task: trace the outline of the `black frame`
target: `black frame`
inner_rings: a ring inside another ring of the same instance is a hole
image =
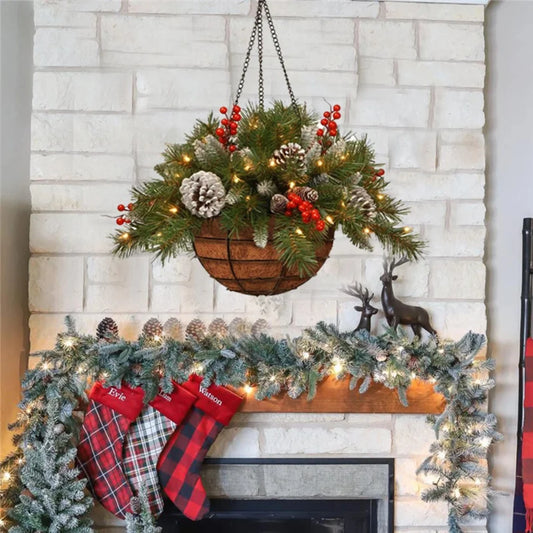
[[[210,465],[339,465],[362,465],[366,464],[375,465],[386,465],[388,469],[388,488],[387,492],[388,510],[388,520],[387,529],[388,533],[394,533],[394,494],[395,462],[394,458],[315,458],[309,457],[307,458],[206,458],[203,464]],[[259,505],[263,507],[263,511],[267,511],[270,509],[279,511],[280,505],[283,507],[283,502],[288,500],[264,500],[264,504]],[[239,507],[241,500],[229,500],[227,505],[222,504],[224,513],[239,513]],[[377,520],[377,505],[373,502],[372,507],[371,520]],[[333,499],[326,502],[331,506],[335,507],[336,503],[343,501],[338,499]],[[166,518],[167,514],[165,511],[161,517]],[[224,500],[217,499],[217,505]],[[289,513],[293,516],[298,515],[294,512]],[[294,500],[290,500],[292,505],[294,505]],[[262,500],[254,500],[256,503]]]

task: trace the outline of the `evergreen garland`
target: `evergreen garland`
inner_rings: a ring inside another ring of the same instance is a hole
[[[486,411],[487,394],[494,384],[488,373],[494,368],[493,361],[476,357],[485,340],[483,335],[468,333],[458,342],[438,342],[434,337],[425,343],[416,337],[411,341],[401,329],[374,336],[366,331],[341,334],[335,326],[319,323],[293,339],[277,340],[263,333],[225,336],[209,335],[199,339],[190,338],[183,342],[167,337],[160,339],[142,335],[134,342],[116,339],[110,342],[78,334],[67,317],[67,332],[58,334],[55,349],[38,353],[40,361],[34,369],[28,371],[23,382],[24,395],[18,420],[11,428],[17,431],[14,439],[17,449],[0,463],[0,475],[3,482],[0,490],[1,526],[13,533],[51,531],[92,532],[91,523],[87,515],[92,502],[83,492],[86,481],[77,479],[78,472],[72,465],[80,423],[76,411],[87,401],[85,391],[93,380],[105,380],[108,386],[120,386],[123,381],[144,388],[147,403],[161,390],[171,393],[173,380],[184,382],[192,372],[203,374],[205,387],[212,382],[219,385],[252,386],[258,399],[268,398],[285,389],[293,399],[304,393],[312,400],[319,382],[329,375],[349,379],[349,387],[363,393],[373,380],[398,391],[401,401],[406,405],[406,391],[414,378],[433,382],[446,401],[444,413],[428,417],[438,438],[418,471],[432,477],[432,486],[422,495],[426,501],[443,500],[449,504],[449,532],[462,533],[461,524],[467,519],[488,516],[487,501],[492,494],[486,459],[488,447],[502,436],[497,432],[495,416]],[[158,529],[140,494],[138,515],[128,517],[127,526],[130,533],[143,531],[156,533]]]
[[[354,245],[364,249],[372,249],[371,236],[375,236],[390,254],[405,255],[413,260],[420,256],[423,244],[409,229],[401,225],[401,218],[408,212],[401,203],[387,195],[387,183],[382,177],[384,172],[376,168],[374,153],[366,139],[343,138],[334,130],[317,129],[317,118],[301,105],[297,114],[294,108],[278,101],[268,110],[252,105],[224,120],[238,120],[238,129],[224,129],[212,113],[205,122],[198,121],[185,143],[168,145],[163,155],[163,162],[155,167],[160,179],[146,182],[132,190],[133,197],[126,216],[122,213],[116,220],[122,226],[114,235],[114,253],[123,257],[138,251],[149,251],[164,260],[181,252],[191,251],[194,238],[200,232],[204,219],[192,214],[189,198],[184,202],[180,190],[182,182],[200,171],[212,172],[220,179],[225,191],[225,203],[220,214],[221,224],[232,236],[245,228],[252,227],[256,245],[264,246],[265,232],[270,216],[275,218],[276,238],[274,244],[283,263],[298,270],[301,276],[308,274],[316,263],[315,251],[324,241],[332,228],[340,227]],[[287,195],[294,187],[311,186],[319,195],[312,207],[318,211],[320,223],[303,222],[297,209],[290,215],[285,212],[271,214],[270,201],[275,194]],[[350,201],[354,187],[365,190],[369,200],[375,207],[371,216],[355,202]],[[125,210],[124,204],[119,204],[121,212]],[[299,156],[291,156],[291,149]]]

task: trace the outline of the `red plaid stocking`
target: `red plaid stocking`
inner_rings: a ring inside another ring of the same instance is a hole
[[[186,516],[192,520],[200,520],[209,510],[209,501],[206,495],[200,476],[200,469],[205,456],[214,441],[224,426],[228,424],[242,402],[242,398],[225,388],[220,386],[211,385],[207,389],[201,386],[202,378],[195,376],[191,376],[190,380],[182,385],[197,396],[196,402],[183,422],[182,426],[174,433],[165,447],[159,459],[157,466],[162,487],[167,495],[182,512]]]
[[[125,385],[120,388],[111,387],[105,388],[99,383],[95,383],[89,395],[90,401],[86,415],[81,429],[76,461],[88,479],[90,488],[94,496],[102,505],[116,516],[124,520],[126,513],[131,512],[130,501],[134,495],[123,472],[122,465],[122,450],[124,438],[130,424],[140,413],[142,406],[144,394],[141,388],[133,389]]]
[[[184,418],[196,400],[195,396],[176,383],[173,393],[167,394],[161,392],[144,408],[140,415],[131,425],[125,439],[123,467],[126,476],[135,493],[138,495],[141,487],[147,496],[151,511],[156,516],[162,513],[164,504],[159,483],[156,466],[160,454],[168,438]]]

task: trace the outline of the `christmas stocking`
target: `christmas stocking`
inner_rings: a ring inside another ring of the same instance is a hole
[[[116,516],[124,520],[126,513],[131,512],[130,502],[134,495],[122,469],[122,452],[124,437],[131,423],[139,414],[142,408],[144,393],[141,388],[133,389],[125,385],[120,388],[110,387],[105,389],[100,383],[96,383],[90,392],[88,409],[81,429],[76,462],[88,479],[90,488],[94,496],[102,505]]]
[[[164,504],[160,488],[156,467],[159,456],[168,438],[182,421],[196,400],[196,396],[176,383],[173,392],[168,394],[161,392],[144,408],[140,415],[131,425],[125,439],[123,467],[126,476],[135,493],[138,495],[141,488],[147,496],[152,514],[157,517],[162,512]]]
[[[185,418],[181,427],[176,430],[165,447],[159,459],[157,467],[161,484],[166,494],[182,512],[186,516],[192,520],[200,520],[209,510],[209,501],[206,495],[200,476],[200,467],[207,452],[224,426],[228,424],[242,402],[242,398],[225,388],[220,386],[211,385],[207,389],[201,386],[202,378],[194,375],[183,385],[186,389],[196,395],[197,399],[193,407]]]

